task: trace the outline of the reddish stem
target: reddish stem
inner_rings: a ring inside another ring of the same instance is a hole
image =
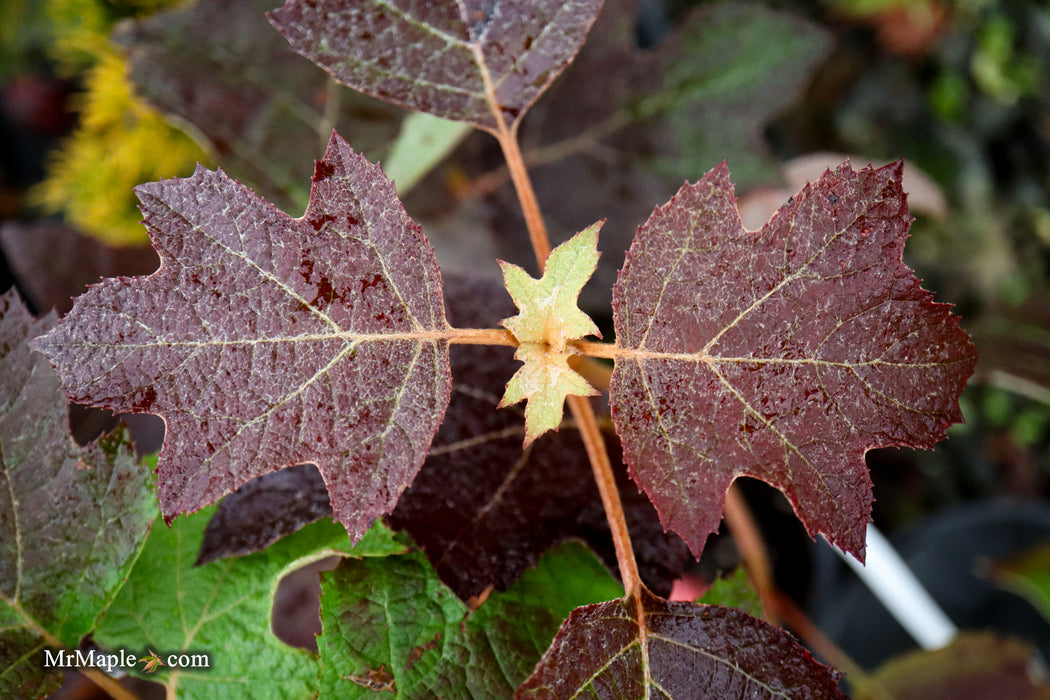
[[[517,140],[516,129],[510,130],[503,126],[497,136],[521,206],[537,262],[542,273],[551,249],[548,233]]]
[[[641,610],[640,594],[642,586],[622,504],[604,441],[590,402],[584,397],[568,396],[568,405],[581,433],[610,528],[617,557],[622,581],[627,595],[638,598],[638,606]],[[496,135],[501,147],[519,199],[539,268],[543,271],[551,247],[546,229],[516,137],[516,128],[510,130],[499,120],[500,127]]]

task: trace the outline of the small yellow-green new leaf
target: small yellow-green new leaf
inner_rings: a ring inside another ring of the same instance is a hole
[[[578,296],[595,269],[600,255],[597,250],[597,237],[603,221],[593,224],[553,250],[548,257],[544,274],[538,281],[518,266],[500,261],[506,287],[520,312],[517,316],[503,320],[501,324],[513,333],[519,343],[544,343],[559,351],[564,350],[566,341],[592,335],[601,336],[593,321],[577,307]]]
[[[594,322],[577,307],[578,296],[595,269],[598,261],[597,236],[603,222],[597,222],[550,252],[543,276],[538,280],[531,277],[520,267],[501,261],[506,286],[520,313],[501,322],[520,343],[514,357],[524,363],[510,381],[500,407],[509,406],[526,399],[526,445],[548,430],[557,429],[562,419],[565,398],[569,395],[589,396],[598,393],[584,378],[568,366],[568,357],[576,352],[568,343],[588,335],[601,336]]]
[[[523,399],[527,400],[525,412],[526,424],[525,446],[529,444],[538,436],[549,430],[557,430],[562,420],[564,403],[567,395],[591,396],[598,393],[583,377],[568,366],[567,361],[569,353],[557,354],[535,343],[521,344],[515,354],[515,358],[525,363],[515,374],[509,382],[500,407],[512,405]]]

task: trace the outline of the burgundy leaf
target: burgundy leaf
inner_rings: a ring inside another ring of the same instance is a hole
[[[928,448],[944,437],[947,426],[962,419],[956,401],[975,364],[976,352],[947,305],[934,303],[901,258],[910,220],[900,182],[901,164],[854,172],[847,163],[790,199],[758,233],[742,229],[725,163],[693,185],[687,185],[640,228],[614,290],[614,314],[619,354],[611,386],[613,417],[633,476],[655,504],[665,526],[680,533],[697,555],[720,520],[726,491],[735,477],[749,475],[784,490],[811,535],[820,532],[836,545],[862,559],[872,496],[863,454],[870,448],[897,445]]]
[[[324,480],[312,464],[301,464],[258,477],[243,485],[224,499],[207,525],[195,565],[201,565],[231,556],[239,556],[262,550],[283,537],[319,519],[333,514]]]
[[[152,277],[108,279],[81,297],[58,327],[35,343],[59,369],[65,390],[74,400],[120,410],[158,413],[167,421],[168,436],[158,464],[161,508],[167,520],[211,503],[253,477],[297,463],[316,463],[327,485],[336,518],[356,541],[379,515],[391,509],[422,463],[447,404],[449,389],[448,350],[438,268],[433,253],[418,227],[407,216],[381,170],[353,152],[335,133],[323,158],[316,166],[309,205],[303,217],[294,220],[222,173],[199,168],[193,176],[138,187],[146,224],[163,264]]]
[[[416,3],[406,1],[382,2],[375,0],[287,0],[284,6],[270,13],[271,21],[290,42],[294,50],[318,64],[344,84],[393,103],[473,125],[494,133],[516,122],[574,57],[597,13],[602,0],[458,0],[454,2]]]
[[[531,677],[518,689],[517,698],[573,698],[577,697],[624,698],[658,697],[667,698],[790,698],[794,700],[844,698],[829,667],[820,664],[786,632],[734,608],[708,606],[663,600],[643,590],[640,597],[641,611],[634,597],[578,608],[570,615]]]

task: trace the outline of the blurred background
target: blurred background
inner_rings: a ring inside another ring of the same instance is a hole
[[[521,127],[522,146],[555,243],[603,217],[601,268],[584,293],[584,304],[611,338],[610,289],[636,228],[679,188],[727,158],[746,225],[757,229],[789,195],[848,157],[855,167],[903,160],[914,224],[904,258],[940,302],[953,303],[981,353],[976,373],[961,400],[966,420],[932,451],[880,450],[868,454],[876,497],[874,518],[958,627],[991,632],[913,666],[896,658],[917,646],[822,542],[812,543],[780,494],[754,481],[744,488],[765,531],[779,586],[804,608],[811,620],[862,667],[885,675],[903,697],[1046,697],[1044,661],[1050,654],[1050,31],[1050,10],[1045,3],[1014,0],[775,0],[747,3],[609,0],[578,59],[536,104]],[[496,257],[531,266],[524,225],[497,146],[490,136],[407,112],[339,86],[293,52],[264,18],[275,0],[2,0],[0,12],[0,283],[17,287],[36,312],[68,310],[73,297],[101,276],[149,274],[158,264],[136,210],[135,184],[192,173],[197,163],[222,168],[296,217],[305,207],[313,164],[334,128],[393,177],[408,210],[434,244],[443,270],[499,277]],[[733,564],[733,547],[715,542],[698,570],[704,575]],[[160,422],[141,419],[140,450],[155,451],[161,443]],[[79,439],[90,439],[105,423],[96,413],[75,411]],[[289,595],[309,609],[309,576]]]

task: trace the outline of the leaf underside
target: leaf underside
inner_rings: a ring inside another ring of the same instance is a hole
[[[819,663],[784,630],[754,618],[737,609],[666,601],[642,590],[640,612],[633,597],[579,608],[568,618],[531,677],[518,689],[517,698],[687,698],[691,697],[815,699],[844,698],[830,668]]]
[[[75,648],[119,590],[157,513],[152,501],[150,470],[136,462],[133,451],[123,432],[114,433],[82,449],[69,437],[67,403],[59,390],[59,379],[41,356],[30,351],[27,341],[54,324],[54,316],[35,321],[13,291],[0,296],[0,697],[41,698],[58,687],[63,677],[60,669],[44,668],[44,646]]]
[[[309,205],[303,217],[294,220],[222,173],[199,168],[193,176],[138,187],[146,224],[163,265],[150,277],[108,279],[79,298],[67,318],[34,345],[49,356],[63,378],[63,389],[76,401],[124,411],[157,413],[166,420],[169,434],[158,464],[161,509],[167,520],[212,502],[258,475],[298,463],[316,463],[327,485],[335,517],[356,541],[379,515],[390,511],[421,465],[447,404],[450,380],[440,277],[432,249],[406,213],[381,170],[355,153],[334,133],[324,157],[316,166]]]
[[[614,419],[633,477],[652,499],[665,526],[681,534],[697,556],[720,520],[726,491],[737,476],[758,477],[785,492],[810,534],[823,533],[832,543],[862,559],[872,496],[863,454],[870,448],[897,445],[928,448],[944,437],[948,425],[961,420],[957,399],[974,367],[976,352],[947,305],[937,304],[900,259],[911,220],[900,183],[901,163],[855,171],[846,163],[790,199],[758,233],[743,230],[725,163],[693,185],[687,184],[640,228],[614,290],[614,321],[620,349],[610,388]]]
[[[416,3],[405,0],[386,1],[372,0],[291,0],[269,14],[270,20],[289,41],[293,49],[328,71],[336,80],[357,90],[406,107],[474,125],[494,133],[518,121],[522,115],[573,58],[597,14],[602,0],[458,0],[454,2]]]

